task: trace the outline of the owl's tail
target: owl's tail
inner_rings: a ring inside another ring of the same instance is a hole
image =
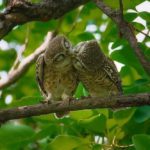
[[[59,112],[55,113],[55,117],[58,118],[62,118],[67,115],[68,115],[70,111],[62,111],[64,112]]]

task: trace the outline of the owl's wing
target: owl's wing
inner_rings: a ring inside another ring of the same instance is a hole
[[[45,68],[44,56],[42,53],[38,58],[36,62],[36,78],[40,89],[43,94],[47,96],[47,94],[44,88],[43,82],[44,76],[44,66]]]
[[[123,91],[122,88],[120,77],[119,77],[117,69],[114,63],[111,59],[107,57],[105,62],[104,63],[104,67],[103,68],[104,70],[107,74],[110,79],[117,85],[118,91],[122,94]]]

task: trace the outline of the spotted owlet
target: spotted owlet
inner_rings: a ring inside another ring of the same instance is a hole
[[[95,40],[90,40],[92,41],[87,41],[79,43],[74,49],[73,52],[74,58],[73,62],[74,66],[77,70],[79,75],[79,80],[83,83],[85,87],[89,92],[90,96],[95,97],[106,97],[108,96],[121,94],[122,92],[121,82],[115,65],[112,60],[111,60],[107,57],[104,54],[100,48],[98,44]]]
[[[60,35],[61,36],[57,36],[49,42],[49,43],[44,54],[41,54],[37,60],[36,65],[36,70],[37,80],[41,91],[44,96],[47,100],[52,102],[52,100],[57,101],[62,100],[66,102],[71,98],[77,86],[77,75],[74,68],[73,67],[71,58],[69,54],[72,48],[71,44],[64,36]],[[62,117],[69,112],[61,112],[56,114],[57,117]]]

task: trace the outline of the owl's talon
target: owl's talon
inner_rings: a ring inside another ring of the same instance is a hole
[[[47,99],[39,101],[43,104],[52,104],[52,101],[50,99]]]
[[[40,103],[45,104],[47,103],[46,100],[40,100]]]
[[[64,100],[63,100],[61,104],[64,105],[70,105],[73,100],[73,99],[74,98],[70,97],[68,98]]]

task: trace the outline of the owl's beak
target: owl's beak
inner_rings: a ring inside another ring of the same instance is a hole
[[[74,48],[71,48],[69,52],[69,55],[72,57],[70,58],[75,58],[74,52]]]

